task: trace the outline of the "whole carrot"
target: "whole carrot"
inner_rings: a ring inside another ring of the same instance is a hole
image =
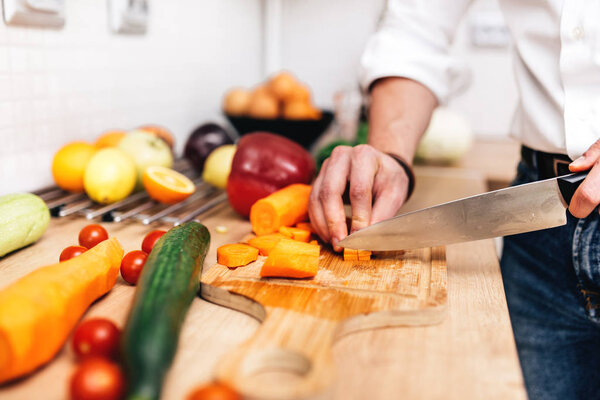
[[[92,302],[109,291],[115,284],[124,250],[114,237],[104,241],[82,254],[67,261],[37,269],[0,291],[0,383],[25,375],[47,362],[60,350],[74,326]]]

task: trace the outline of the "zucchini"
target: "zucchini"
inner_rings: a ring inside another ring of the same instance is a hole
[[[35,195],[28,193],[19,193],[0,196],[0,258],[8,253],[33,243],[39,239],[47,229],[50,218],[50,214],[47,206],[41,198]]]
[[[210,235],[206,227],[199,223],[192,221],[171,229],[158,240],[148,257],[137,285],[132,307],[124,328],[121,344],[124,367],[128,389],[127,399],[159,399],[164,377],[171,364],[176,351],[181,326],[191,302],[198,292],[202,268],[205,256],[210,244]]]

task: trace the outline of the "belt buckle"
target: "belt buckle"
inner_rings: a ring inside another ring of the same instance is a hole
[[[568,161],[555,158],[553,160],[553,168],[554,176],[559,176],[564,175],[570,173],[568,166],[571,163]],[[562,174],[559,170],[559,166],[562,165],[566,165],[566,173]]]

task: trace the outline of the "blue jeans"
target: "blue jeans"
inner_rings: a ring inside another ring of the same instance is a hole
[[[568,221],[565,226],[534,232],[505,237],[501,268],[509,311],[527,392],[531,400],[547,399],[600,399],[600,217],[597,209],[587,219],[577,219],[568,214]],[[520,163],[515,184],[521,184],[538,180],[537,172]]]

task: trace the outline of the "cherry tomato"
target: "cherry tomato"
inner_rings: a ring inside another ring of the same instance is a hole
[[[143,251],[138,250],[134,250],[126,254],[122,260],[120,269],[123,279],[130,284],[135,285],[137,282],[141,273],[147,258],[148,254]]]
[[[101,226],[97,224],[86,225],[80,232],[79,235],[79,244],[85,248],[90,249],[99,243],[103,241],[108,239],[108,234],[106,230]]]
[[[113,358],[118,355],[120,332],[119,328],[110,320],[102,318],[93,318],[84,321],[75,330],[72,341],[72,346],[75,353],[80,359],[85,359],[91,357],[96,357]]]
[[[205,385],[196,389],[188,395],[187,400],[240,400],[242,399],[241,395],[228,386],[221,383],[216,382]]]
[[[59,261],[62,262],[68,260],[72,258],[80,255],[83,253],[88,250],[88,249],[82,246],[69,246],[62,251],[59,257]]]
[[[124,393],[124,380],[122,372],[118,365],[107,360],[99,358],[91,358],[82,362],[71,377],[70,386],[70,400],[116,400],[121,399]]]
[[[167,231],[160,230],[156,230],[147,234],[144,239],[141,246],[142,250],[148,254],[150,253],[153,248],[155,244],[166,232]]]

